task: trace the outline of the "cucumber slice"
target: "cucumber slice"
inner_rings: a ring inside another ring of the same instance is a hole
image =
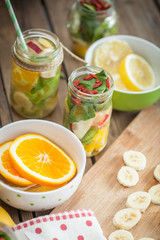
[[[89,118],[93,118],[95,117],[95,113],[94,108],[90,105],[74,105],[71,109],[69,113],[69,121],[72,122],[77,122],[81,120],[85,121],[86,120],[91,119]]]
[[[90,128],[83,138],[82,137],[81,142],[85,145],[87,145],[92,142],[94,137],[97,133],[98,131],[98,127],[94,127]]]

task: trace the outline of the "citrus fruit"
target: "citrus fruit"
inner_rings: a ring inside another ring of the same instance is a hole
[[[117,73],[118,74],[113,74],[112,77],[114,81],[114,85],[115,89],[119,90],[123,90],[127,91],[130,90],[126,87],[119,74]]]
[[[150,89],[154,87],[156,83],[155,76],[151,66],[150,65],[145,59],[140,56],[136,54],[130,54],[126,56],[122,62],[119,69],[119,73],[123,82],[130,90],[135,91],[139,91],[146,90]]]
[[[33,87],[37,81],[39,77],[39,73],[38,72],[34,72],[26,70],[20,67],[14,63],[13,64],[12,69],[13,67],[12,74],[12,82],[14,86],[24,91],[30,91]]]
[[[11,158],[9,152],[9,146],[11,145],[12,141],[10,141],[5,143],[0,146],[0,174],[6,179],[10,182],[14,183],[15,184],[23,186],[27,186],[33,184],[33,183],[26,179],[21,176],[15,169],[12,163]]]
[[[100,67],[106,70],[111,74],[114,74],[118,72],[120,64],[123,58],[127,55],[131,53],[132,53],[132,49],[130,47],[126,42],[118,40],[113,40],[104,43],[99,46],[95,51],[93,59],[93,65]]]
[[[23,174],[26,178],[33,182],[41,185],[52,186],[59,185],[68,181],[75,175],[76,171],[76,166],[73,160],[61,149],[56,145],[46,138],[40,135],[36,134],[26,134],[20,136],[13,141],[9,149],[10,154],[15,167],[19,173]]]
[[[2,222],[7,225],[11,227],[15,225],[15,224],[6,210],[0,206],[0,222]]]

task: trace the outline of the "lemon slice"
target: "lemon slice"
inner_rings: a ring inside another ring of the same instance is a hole
[[[141,91],[148,90],[156,86],[156,81],[154,73],[152,68],[148,62],[143,58],[140,56],[136,54],[130,54],[125,57],[120,66],[119,71],[120,76],[125,85],[131,90],[134,91]]]
[[[117,73],[118,74],[113,74],[112,77],[114,81],[114,85],[115,89],[119,90],[123,90],[128,91],[129,90],[125,85],[122,80],[119,74]]]
[[[100,67],[106,70],[111,74],[115,74],[118,73],[119,67],[122,60],[125,56],[133,52],[132,51],[132,50],[128,44],[124,41],[117,40],[113,40],[104,43],[99,46],[95,51],[92,64],[98,67]]]

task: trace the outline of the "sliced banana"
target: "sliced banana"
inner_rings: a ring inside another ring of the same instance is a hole
[[[125,186],[130,187],[134,186],[138,183],[139,179],[139,176],[136,170],[130,167],[126,166],[122,166],[117,175],[117,180],[118,178],[119,183]]]
[[[150,191],[148,191],[151,197],[151,202],[155,204],[160,204],[160,184],[156,184],[158,185],[155,185],[148,190]]]
[[[131,167],[135,169],[136,170],[140,171],[144,169],[146,166],[146,158],[144,154],[138,151],[132,150],[130,150],[123,153],[123,159],[126,165]]]
[[[31,101],[29,99],[24,93],[19,91],[15,91],[13,97],[13,98],[17,105],[23,107],[28,110],[30,110],[32,107],[33,106]]]
[[[153,238],[143,237],[145,238],[141,238],[138,240],[155,240]]]
[[[113,219],[113,224],[118,228],[128,230],[135,226],[139,221],[141,217],[141,211],[140,213],[139,209],[127,208],[121,210],[116,213]]]
[[[134,240],[133,236],[132,235],[129,231],[123,230],[117,230],[115,231],[110,234],[108,239],[111,240]]]
[[[51,78],[56,76],[57,68],[54,68],[54,69],[47,71],[45,71],[40,73],[40,77],[45,78]]]
[[[137,191],[139,192],[135,192],[129,195],[127,199],[126,206],[126,207],[138,209],[142,212],[146,212],[145,211],[149,205],[151,201],[151,197],[149,193],[141,191]]]
[[[160,164],[158,165],[157,165],[154,171],[154,176],[156,180],[160,182]]]

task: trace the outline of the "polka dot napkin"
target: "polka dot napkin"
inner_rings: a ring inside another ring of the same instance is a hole
[[[36,218],[19,224],[13,227],[12,228],[18,240],[27,240],[29,239],[25,236],[24,232],[27,231],[37,234],[37,235],[42,237],[47,240],[106,240],[106,239],[103,234],[102,230],[93,212],[94,211],[82,209],[84,210],[74,210],[62,213],[48,215]]]

